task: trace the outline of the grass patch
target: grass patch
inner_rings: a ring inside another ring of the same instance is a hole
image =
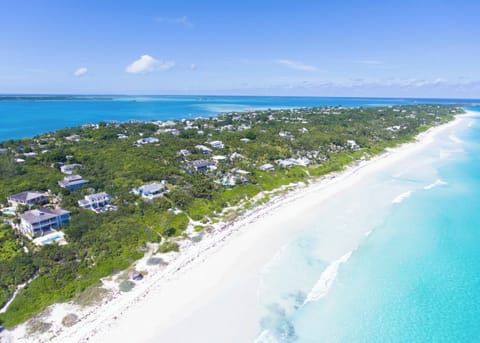
[[[168,241],[159,246],[157,253],[166,253],[174,251],[174,252],[178,252],[179,250],[179,245],[175,242],[168,242]]]
[[[81,306],[89,306],[97,304],[110,294],[110,291],[102,287],[98,284],[96,284],[87,288],[76,296],[73,300],[73,302]]]
[[[78,318],[79,319],[77,315],[73,313],[69,313],[71,314],[67,314],[62,320],[62,325],[66,327],[70,327],[74,325],[78,322]]]

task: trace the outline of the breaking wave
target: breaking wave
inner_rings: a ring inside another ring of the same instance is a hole
[[[337,276],[340,265],[348,261],[353,251],[351,251],[331,263],[322,273],[319,279],[310,292],[307,297],[303,304],[305,304],[309,302],[318,300],[327,295],[331,287]]]
[[[397,204],[401,203],[406,199],[412,195],[412,191],[408,191],[401,194],[394,198],[392,202],[393,204]]]

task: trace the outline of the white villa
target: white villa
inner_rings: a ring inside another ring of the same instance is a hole
[[[110,204],[111,196],[108,194],[104,192],[100,192],[95,194],[87,195],[82,199],[78,201],[79,206],[85,209],[87,209],[95,211],[105,208]]]
[[[221,149],[225,148],[224,147],[224,145],[222,141],[212,141],[208,143],[208,144],[214,148]]]
[[[151,199],[162,196],[166,188],[163,180],[162,183],[152,183],[140,186],[140,187],[132,189],[132,193],[142,196],[144,198]]]

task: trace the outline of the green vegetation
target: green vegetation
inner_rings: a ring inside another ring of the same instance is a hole
[[[406,142],[429,127],[449,121],[464,110],[455,106],[419,105],[372,108],[344,108],[340,107],[258,111],[226,114],[214,118],[175,122],[170,124],[148,122],[110,123],[65,129],[30,139],[5,141],[0,146],[10,152],[0,154],[0,201],[6,202],[6,196],[27,190],[46,191],[59,200],[60,206],[72,212],[71,225],[62,228],[69,245],[36,247],[7,225],[0,226],[0,305],[6,303],[18,285],[31,280],[18,294],[5,313],[0,315],[0,324],[10,327],[30,318],[52,303],[78,298],[82,303],[97,297],[98,281],[118,270],[124,270],[143,255],[148,242],[162,242],[158,252],[179,251],[175,240],[186,235],[189,218],[202,223],[206,228],[222,219],[234,219],[241,210],[269,201],[268,193],[256,202],[250,199],[263,191],[271,191],[281,186],[341,170],[353,161],[368,158],[400,143]],[[99,214],[78,208],[77,201],[92,191],[104,191],[112,195],[118,211]],[[88,186],[72,192],[60,188],[56,182],[65,176],[59,170],[60,163],[83,165],[77,172],[90,181]],[[131,189],[147,183],[166,180],[168,192],[162,197],[147,201],[131,193]],[[188,162],[203,159],[210,160],[212,155],[224,155],[214,168],[200,172],[194,171]],[[223,141],[224,147],[214,148],[211,155],[205,155],[194,147],[200,144],[206,145],[215,140]],[[157,138],[158,143],[139,145],[135,141],[150,136]],[[263,164],[273,164],[274,171],[259,170]],[[80,136],[78,142],[64,139],[74,133]],[[222,211],[226,208],[241,203],[238,211]],[[182,148],[192,153],[185,157],[178,154]],[[16,158],[23,158],[25,163],[16,163]],[[201,231],[203,225],[197,225],[194,230]]]

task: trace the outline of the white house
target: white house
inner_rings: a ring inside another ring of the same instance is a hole
[[[162,196],[166,188],[164,184],[165,183],[152,183],[144,185],[143,185],[137,188],[132,189],[132,193],[142,196],[144,198],[151,199]]]
[[[268,163],[266,163],[259,167],[260,170],[265,171],[270,171],[274,170],[274,166],[272,164]]]
[[[106,206],[110,204],[111,196],[108,194],[104,192],[100,192],[95,194],[87,195],[82,199],[78,201],[79,206],[85,209],[93,210],[95,211],[99,209],[105,208]]]
[[[157,143],[160,141],[157,138],[153,137],[145,137],[147,138],[142,138],[136,141],[137,144],[141,145]]]
[[[80,164],[65,164],[67,165],[62,165],[60,168],[61,172],[68,175],[72,174],[75,168],[80,168],[83,166]]]
[[[196,145],[195,148],[204,154],[208,154],[212,153],[213,150],[203,145]]]
[[[210,144],[213,148],[222,149],[224,148],[224,145],[222,141],[212,141],[207,144]]]

